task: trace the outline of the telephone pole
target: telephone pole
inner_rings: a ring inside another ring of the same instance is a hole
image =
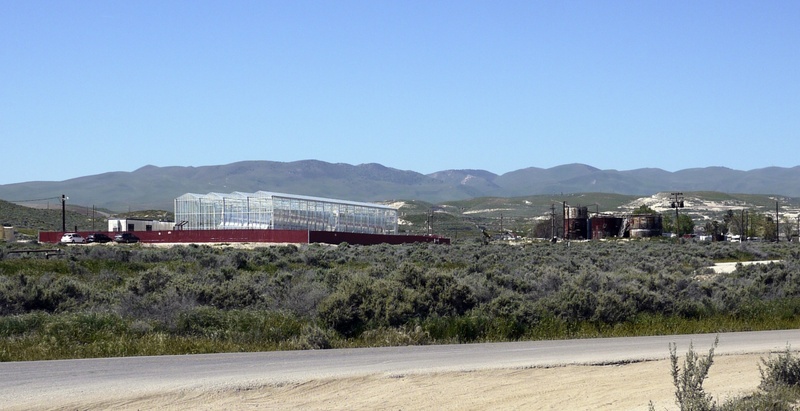
[[[62,209],[62,233],[66,233],[65,216],[65,207],[66,197],[63,193],[61,197]]]
[[[433,222],[434,210],[435,209],[431,208],[428,213],[426,221],[427,225],[426,234],[430,236],[431,235],[433,234]]]
[[[670,195],[674,197],[670,207],[675,209],[675,229],[677,237],[680,238],[679,214],[678,211],[679,208],[684,208],[684,196],[682,192],[674,192]]]

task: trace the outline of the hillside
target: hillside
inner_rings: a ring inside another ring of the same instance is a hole
[[[604,193],[635,196],[649,196],[659,192],[682,191],[709,191],[731,193],[777,195],[788,197],[800,197],[800,167],[788,168],[773,167],[747,171],[734,170],[722,167],[699,168],[670,172],[658,169],[616,170],[602,170],[583,164],[570,164],[546,169],[531,167],[499,175],[483,170],[445,170],[426,175],[413,171],[395,169],[376,164],[353,165],[306,160],[293,162],[247,161],[222,165],[195,167],[166,167],[146,166],[132,172],[111,172],[60,181],[37,181],[0,185],[0,199],[15,201],[57,197],[64,193],[70,197],[70,203],[92,208],[112,210],[116,212],[151,209],[172,210],[174,198],[187,193],[272,191],[362,201],[416,200],[437,203],[465,200],[483,197],[518,197],[544,195],[552,196],[576,193]]]
[[[0,224],[13,227],[20,233],[22,238],[30,237],[34,239],[39,231],[60,231],[63,223],[69,232],[76,227],[82,230],[92,230],[96,229],[105,230],[107,226],[105,213],[94,211],[85,207],[69,206],[64,213],[64,218],[62,222],[62,213],[60,200],[51,201],[50,207],[36,208],[23,206],[0,200]]]

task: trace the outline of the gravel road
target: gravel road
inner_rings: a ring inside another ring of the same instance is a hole
[[[456,375],[477,375],[496,376],[500,373],[582,368],[602,369],[606,366],[662,360],[669,356],[668,343],[677,342],[679,352],[685,352],[691,343],[700,354],[706,353],[717,334],[502,343],[278,352],[120,358],[0,363],[0,403],[4,409],[113,408],[157,408],[166,409],[204,406],[208,409],[241,408],[230,402],[245,392],[255,393],[289,387],[310,387],[325,380],[324,386],[333,386],[331,382],[357,381],[364,378],[393,384],[420,378],[427,379],[433,384]],[[720,334],[717,355],[748,354],[764,354],[800,345],[800,330],[729,333]],[[351,408],[345,405],[327,402],[318,409]],[[751,372],[757,369],[757,360],[752,360]],[[438,402],[430,408],[440,408],[446,404]],[[184,402],[192,398],[198,399],[196,404]],[[364,408],[375,408],[376,404],[365,404]],[[661,377],[669,377],[666,367]],[[456,383],[456,387],[463,387],[467,383]],[[425,408],[423,403],[413,408]],[[380,392],[388,389],[375,387]],[[267,398],[276,399],[276,393]],[[282,404],[273,404],[279,410]]]

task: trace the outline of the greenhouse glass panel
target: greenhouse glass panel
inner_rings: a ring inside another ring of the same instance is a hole
[[[397,234],[397,209],[379,204],[363,203],[341,200],[259,191],[255,193],[234,192],[229,194],[211,193],[203,195],[188,193],[175,199],[175,218],[181,228],[196,230],[231,229],[276,229],[333,231],[380,234]]]

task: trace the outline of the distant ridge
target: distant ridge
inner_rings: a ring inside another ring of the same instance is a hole
[[[436,203],[480,197],[511,197],[544,194],[596,192],[631,195],[647,195],[667,191],[714,191],[730,193],[779,195],[800,198],[800,166],[789,168],[773,167],[744,171],[721,167],[694,168],[671,172],[655,168],[645,168],[625,171],[603,170],[584,164],[568,164],[545,169],[530,167],[499,175],[485,170],[445,170],[425,175],[414,171],[400,170],[374,163],[355,165],[309,160],[291,162],[249,161],[201,167],[159,167],[148,165],[131,172],[111,172],[60,181],[37,181],[0,185],[0,199],[11,201],[56,197],[67,193],[70,203],[118,211],[154,209],[172,210],[174,198],[186,193],[273,191],[362,201],[419,200]]]

